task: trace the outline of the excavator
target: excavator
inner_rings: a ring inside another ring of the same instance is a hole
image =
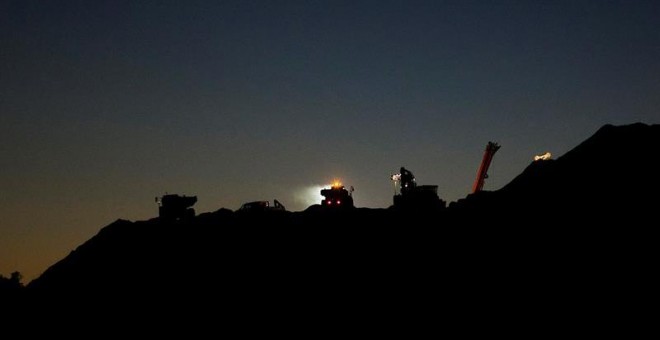
[[[429,208],[437,208],[442,209],[446,207],[446,202],[438,197],[437,191],[438,185],[417,185],[415,178],[412,172],[401,166],[399,173],[391,176],[391,180],[394,181],[395,189],[395,193],[393,199],[394,207],[404,209]],[[399,188],[399,194],[396,193],[397,183]]]

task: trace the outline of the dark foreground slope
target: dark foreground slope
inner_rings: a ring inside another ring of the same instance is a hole
[[[605,126],[592,137],[558,160],[532,164],[519,176],[501,190],[468,197],[444,211],[402,211],[391,209],[357,209],[345,211],[329,211],[314,207],[298,213],[275,211],[248,214],[222,209],[185,222],[164,222],[157,219],[140,222],[116,220],[28,285],[30,295],[43,297],[68,296],[110,297],[135,305],[148,298],[212,301],[217,307],[235,311],[294,308],[301,312],[319,309],[342,308],[344,313],[359,313],[360,308],[391,310],[395,307],[419,311],[419,304],[432,308],[451,306],[457,314],[473,305],[510,306],[523,309],[535,306],[556,307],[576,299],[593,307],[616,303],[620,301],[613,292],[629,286],[648,284],[648,271],[642,269],[648,262],[648,236],[655,223],[652,219],[658,207],[655,154],[660,148],[660,127],[637,124],[623,127]],[[629,298],[639,291],[628,290]]]
[[[29,288],[35,291],[82,289],[93,287],[102,287],[143,290],[158,288],[176,289],[225,286],[256,293],[271,289],[313,289],[320,284],[341,287],[350,281],[381,274],[383,280],[389,280],[392,273],[385,269],[395,267],[411,257],[433,258],[440,249],[423,243],[439,244],[440,240],[427,240],[429,231],[439,225],[442,212],[430,212],[413,217],[404,217],[401,213],[384,209],[358,209],[343,211],[326,211],[315,206],[306,211],[297,213],[274,211],[255,213],[233,212],[225,209],[200,215],[191,221],[164,222],[157,219],[140,222],[119,220],[104,228],[95,236],[45,272],[42,276],[30,283]],[[407,263],[400,267],[414,268],[417,264]],[[417,229],[404,231],[405,226]],[[422,270],[417,275],[425,275]]]

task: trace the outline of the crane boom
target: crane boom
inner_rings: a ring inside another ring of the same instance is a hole
[[[500,145],[496,143],[492,142],[488,142],[482,161],[478,170],[477,175],[473,187],[473,193],[480,192],[483,188],[485,180],[488,177],[487,172],[490,165],[492,161],[494,155],[500,147]]]

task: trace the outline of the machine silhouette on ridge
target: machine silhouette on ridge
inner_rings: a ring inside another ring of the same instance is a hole
[[[246,212],[269,211],[287,211],[284,205],[280,203],[277,199],[274,199],[272,207],[269,201],[257,201],[249,202],[242,204],[238,211]]]
[[[397,209],[418,209],[429,210],[446,208],[447,202],[438,197],[438,185],[418,185],[412,172],[404,167],[400,167],[400,172],[391,176],[394,186],[393,207]],[[159,207],[159,217],[163,220],[174,221],[195,218],[195,211],[192,207],[197,201],[197,197],[172,194],[166,194],[161,197],[155,197]],[[320,194],[324,197],[321,202],[321,207],[334,209],[345,208],[355,208],[352,194],[355,188],[346,189],[340,182],[336,181],[330,187],[320,190]],[[488,142],[472,189],[472,194],[481,192],[488,177],[488,170],[495,154],[500,148],[499,144],[492,142]],[[286,211],[285,207],[277,200],[273,200],[272,207],[269,201],[262,200],[244,203],[237,211],[244,212],[275,211]],[[549,160],[552,154],[548,153],[536,156],[535,161]]]
[[[401,166],[399,173],[391,176],[391,180],[394,181],[395,193],[393,199],[394,207],[403,209],[414,208],[446,208],[446,202],[438,197],[437,191],[438,185],[417,185],[416,180],[412,172]],[[399,192],[397,194],[397,186]]]
[[[195,211],[192,207],[197,201],[197,196],[182,196],[175,194],[167,194],[161,197],[156,197],[155,201],[159,206],[159,217],[164,220],[169,220],[173,221],[178,220],[190,219],[195,217]]]
[[[354,203],[352,193],[354,189],[351,185],[350,191],[345,188],[340,182],[336,182],[332,184],[331,188],[326,188],[321,190],[320,193],[324,198],[321,202],[322,206],[330,208],[354,208]]]

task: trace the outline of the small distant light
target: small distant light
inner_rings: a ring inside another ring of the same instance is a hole
[[[339,200],[337,200],[337,204],[340,205],[341,203],[341,201]]]
[[[552,155],[550,152],[546,152],[546,153],[541,155],[537,155],[534,157],[534,161],[543,161],[552,159]]]

